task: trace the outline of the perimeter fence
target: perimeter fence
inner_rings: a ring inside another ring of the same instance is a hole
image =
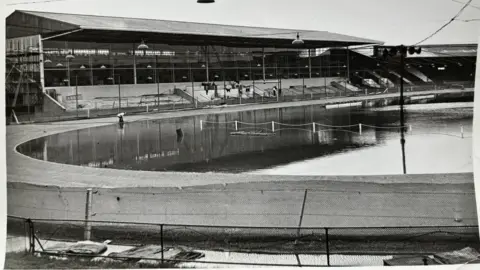
[[[349,256],[376,256],[382,258],[395,255],[430,255],[440,252],[447,252],[469,247],[479,250],[480,246],[478,226],[368,227],[261,227],[164,224],[78,220],[66,220],[32,219],[8,216],[7,231],[9,235],[25,236],[28,243],[28,252],[58,256],[53,245],[63,242],[74,242],[86,240],[97,242],[111,241],[111,245],[132,247],[149,246],[157,246],[160,251],[152,257],[138,257],[128,256],[129,260],[149,260],[173,263],[193,263],[199,265],[205,264],[228,265],[287,266],[327,266],[344,265]],[[195,255],[180,257],[170,256],[169,249],[178,248],[193,251],[204,256]],[[251,258],[246,261],[241,259],[236,260],[232,253],[247,255]],[[278,256],[297,258],[297,263],[279,260]],[[300,261],[300,256],[309,256],[309,260]],[[121,253],[114,253],[117,259],[121,258]],[[97,257],[113,257],[98,255],[86,255]],[[228,256],[219,256],[219,254],[228,254]],[[69,254],[74,256],[79,254]]]
[[[170,94],[147,94],[135,97],[113,96],[106,98],[97,98],[89,100],[84,100],[81,94],[66,97],[65,110],[43,111],[36,111],[32,108],[28,110],[19,108],[7,111],[7,123],[44,122],[73,120],[113,116],[121,112],[132,114],[151,113],[208,108],[219,106],[250,104],[260,104],[316,100],[321,100],[376,96],[381,96],[385,94],[395,94],[400,92],[400,87],[380,88],[368,88],[352,91],[348,88],[332,91],[330,86],[313,87],[301,86],[294,88],[284,88],[282,94],[273,95],[267,91],[260,91],[253,90],[248,94],[227,95],[223,94],[210,98],[193,97],[183,90],[176,89]],[[448,82],[450,83],[404,86],[405,93],[453,89],[462,90],[474,88],[474,82]],[[57,104],[55,92],[45,94],[46,98]],[[226,93],[225,89],[221,90]]]

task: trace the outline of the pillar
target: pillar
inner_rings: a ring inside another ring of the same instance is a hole
[[[265,73],[265,56],[264,49],[262,46],[262,66],[263,80],[265,81],[266,76]]]
[[[312,71],[311,56],[311,51],[312,50],[308,49],[308,61],[309,65],[308,63],[309,67],[309,78],[312,78]]]
[[[209,81],[209,59],[208,46],[205,46],[205,55],[206,65],[205,63],[206,67],[206,80],[208,84]]]
[[[133,74],[134,78],[133,78],[134,80],[134,84],[137,84],[137,80],[136,63],[136,51],[135,44],[133,44],[133,70],[134,76]]]
[[[40,37],[41,36],[38,36],[39,40],[38,41],[39,61],[40,80],[42,91],[43,92],[45,92],[45,81],[44,64],[43,45],[43,43]]]

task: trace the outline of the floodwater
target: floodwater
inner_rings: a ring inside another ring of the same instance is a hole
[[[122,127],[115,125],[73,131],[32,140],[19,146],[17,151],[34,158],[60,163],[94,167],[137,170],[215,172],[302,175],[334,175],[399,174],[403,173],[402,151],[400,141],[399,106],[376,108],[344,108],[330,109],[314,106],[262,110],[171,119],[142,121],[127,123]],[[405,105],[405,162],[407,173],[440,173],[471,172],[473,102]],[[312,122],[316,123],[314,132]]]

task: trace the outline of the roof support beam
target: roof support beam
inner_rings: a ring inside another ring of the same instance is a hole
[[[53,39],[56,38],[67,35],[78,32],[84,30],[82,29],[78,29],[70,31],[67,32],[52,36],[44,38],[42,38],[42,41],[45,40]]]

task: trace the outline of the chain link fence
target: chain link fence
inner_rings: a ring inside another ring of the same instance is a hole
[[[150,245],[162,246],[162,259],[168,260],[167,256],[163,257],[163,250],[170,248],[184,248],[201,252],[220,252],[229,253],[233,252],[246,254],[296,256],[300,254],[312,256],[322,256],[325,260],[317,266],[326,266],[335,265],[331,261],[332,257],[339,256],[382,256],[405,255],[430,255],[440,252],[454,251],[467,247],[480,249],[478,226],[437,226],[415,227],[379,227],[321,228],[212,226],[161,224],[131,223],[76,220],[26,219],[15,217],[8,217],[7,228],[8,235],[27,235],[30,252],[49,252],[47,243],[74,242],[86,240],[86,230],[90,232],[90,240],[96,242],[111,241],[112,245],[135,247]],[[249,264],[244,262],[236,262],[230,259],[210,262],[217,264]],[[197,262],[194,260],[180,260],[177,262]],[[202,263],[209,262],[207,257]]]

